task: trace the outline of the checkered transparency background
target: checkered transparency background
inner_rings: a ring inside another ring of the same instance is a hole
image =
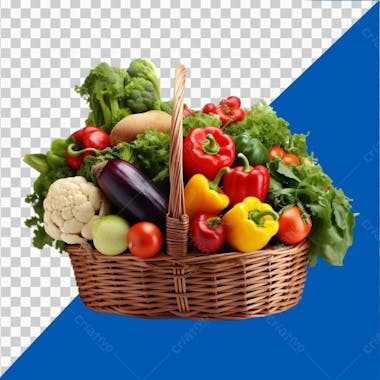
[[[31,152],[46,152],[53,138],[64,137],[83,126],[88,111],[86,105],[74,91],[73,87],[83,81],[89,70],[103,60],[113,65],[127,67],[132,58],[142,57],[151,58],[158,68],[163,96],[169,99],[174,66],[181,61],[188,69],[186,102],[196,108],[209,101],[216,101],[231,94],[241,96],[246,107],[259,98],[273,100],[359,18],[373,5],[374,1],[279,1],[236,1],[197,0],[186,6],[180,6],[180,1],[113,1],[109,2],[83,1],[1,0],[0,17],[0,39],[1,171],[1,254],[0,258],[1,282],[1,371],[5,371],[72,299],[78,293],[68,256],[51,249],[37,250],[31,247],[31,233],[22,223],[32,212],[22,199],[30,192],[37,173],[26,166],[21,159],[24,154]]]

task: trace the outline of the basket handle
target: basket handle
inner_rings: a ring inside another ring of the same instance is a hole
[[[185,210],[184,194],[183,171],[183,129],[182,125],[183,119],[183,102],[186,76],[186,72],[183,64],[176,65],[174,85],[173,107],[170,137],[169,177],[170,183],[170,192],[168,208],[168,212],[166,218],[166,251],[168,255],[175,256],[183,256],[187,254],[188,246],[189,224],[189,219]]]

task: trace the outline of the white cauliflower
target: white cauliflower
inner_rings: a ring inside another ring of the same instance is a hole
[[[109,205],[107,201],[99,188],[80,176],[59,179],[52,184],[44,201],[44,227],[47,234],[56,240],[61,240],[69,244],[84,244],[88,240],[92,240],[92,225],[95,220],[101,216],[109,213]]]

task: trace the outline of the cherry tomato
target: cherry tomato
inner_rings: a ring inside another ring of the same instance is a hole
[[[130,251],[133,255],[143,259],[152,257],[157,254],[160,250],[163,241],[162,234],[160,230],[155,224],[148,222],[139,222],[131,227],[127,234],[127,241],[128,247]]]
[[[219,105],[216,107],[216,111],[215,113],[220,117],[222,125],[223,126],[230,123],[230,121],[231,115],[227,114],[224,106],[223,105]]]
[[[244,110],[240,109],[241,102],[239,98],[235,96],[231,96],[226,99],[222,99],[217,106],[212,103],[209,103],[204,106],[202,112],[207,113],[214,113],[218,115],[221,120],[222,126],[227,126],[238,122],[244,120],[246,114]]]
[[[220,217],[215,214],[207,213],[201,213],[194,218],[191,223],[190,228],[190,233],[192,241],[195,247],[199,250],[204,253],[215,253],[222,247],[226,240],[227,232],[226,226],[222,222]]]
[[[241,99],[235,96],[229,96],[225,101],[226,105],[231,108],[240,108],[241,104]],[[223,102],[223,101],[224,100],[220,101]]]
[[[283,157],[285,153],[284,151],[281,147],[277,146],[274,146],[270,148],[269,153],[269,160],[271,160],[275,157],[279,157],[281,158]]]
[[[184,105],[183,110],[183,116],[188,116],[193,114],[192,112],[187,105]]]
[[[282,159],[286,166],[287,165],[291,165],[289,164],[294,163],[296,165],[300,165],[300,161],[298,157],[296,155],[287,153],[286,155],[285,153]]]
[[[244,120],[245,116],[245,112],[240,108],[231,108],[230,114],[231,112],[231,116],[234,120],[233,121],[233,123],[241,122],[240,121]]]
[[[300,165],[300,161],[298,157],[295,155],[290,153],[286,153],[281,147],[277,146],[273,146],[269,151],[269,159],[271,160],[275,157],[281,157],[285,165],[289,165],[293,163],[296,165]]]
[[[300,208],[296,206],[292,206],[286,210],[280,215],[279,222],[279,230],[276,236],[278,239],[286,244],[296,244],[300,242],[308,236],[311,230],[312,224],[310,216],[306,213],[302,214]]]
[[[202,112],[207,114],[212,113],[216,113],[216,108],[217,108],[215,104],[211,103],[207,103],[209,104],[206,104],[203,108]]]

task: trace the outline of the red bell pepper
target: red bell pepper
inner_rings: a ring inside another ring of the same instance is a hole
[[[234,140],[220,129],[215,127],[206,127],[202,128],[195,128],[188,134],[184,141],[183,153],[184,169],[184,173],[187,180],[197,173],[202,174],[209,179],[214,179],[220,169],[224,167],[230,167],[234,161],[235,153],[235,145]]]
[[[250,166],[247,158],[240,152],[237,156],[242,159],[244,163],[244,166],[239,166],[231,169],[229,173],[225,174],[223,178],[223,188],[224,192],[230,199],[230,207],[242,201],[249,196],[253,196],[257,198],[263,203],[268,193],[270,178],[269,170],[265,166],[259,165],[254,167]]]
[[[86,127],[77,131],[70,136],[74,142],[69,145],[66,151],[66,155],[67,161],[70,167],[76,170],[79,169],[84,159],[88,155],[93,155],[97,153],[97,151],[102,150],[110,146],[110,139],[108,134],[103,130],[95,126],[86,126]]]
[[[190,233],[192,242],[195,247],[200,251],[204,253],[215,253],[222,247],[226,240],[227,232],[227,227],[223,223],[218,215],[209,213],[201,213],[196,216],[191,223],[190,228]]]

